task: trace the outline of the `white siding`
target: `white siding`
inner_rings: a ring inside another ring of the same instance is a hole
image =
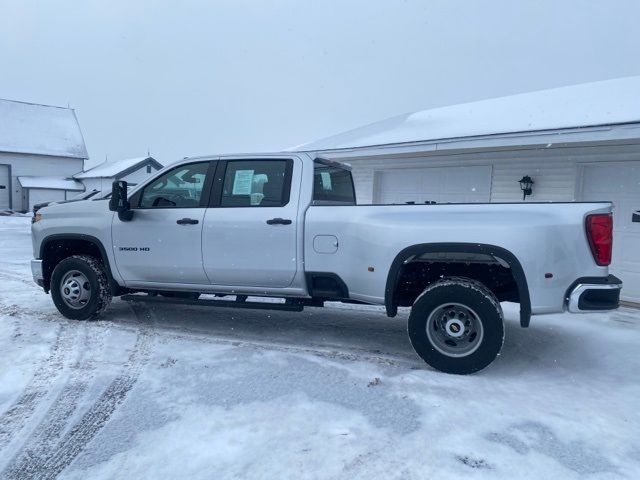
[[[83,160],[75,158],[56,157],[28,154],[23,154],[0,152],[0,164],[5,164],[10,165],[11,169],[12,201],[12,208],[15,210],[27,210],[28,205],[23,204],[23,195],[22,188],[17,179],[18,176],[46,176],[69,177],[83,170]]]
[[[87,179],[84,179],[80,180],[83,184],[85,186],[85,190],[87,191],[96,190],[103,191],[102,185],[103,183],[100,178],[91,178]]]
[[[442,154],[434,152],[424,156],[398,157],[376,157],[340,159],[352,165],[358,201],[362,204],[374,202],[375,172],[394,168],[415,168],[434,166],[491,165],[493,169],[491,191],[491,202],[522,202],[522,194],[518,181],[524,175],[529,175],[534,179],[533,195],[529,196],[526,201],[576,201],[576,181],[578,165],[584,163],[615,161],[640,160],[640,144],[628,145],[603,145],[584,147],[574,147],[487,151]]]

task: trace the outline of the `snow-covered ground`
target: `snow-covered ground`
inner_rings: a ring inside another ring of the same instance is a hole
[[[506,305],[507,327],[504,351],[494,364],[481,373],[461,378],[429,370],[411,350],[405,330],[406,312],[390,320],[378,308],[311,308],[299,313],[131,305],[117,299],[99,322],[73,322],[59,316],[49,297],[31,282],[29,267],[31,248],[28,218],[0,217],[0,473],[5,478],[212,478],[386,478],[548,478],[640,478],[640,311],[626,308],[607,315],[555,315],[533,318],[529,330],[518,327],[516,306]]]

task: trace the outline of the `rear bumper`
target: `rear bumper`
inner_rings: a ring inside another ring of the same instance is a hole
[[[44,281],[42,265],[42,260],[31,260],[31,270],[34,282],[41,287],[44,287]]]
[[[619,299],[622,286],[622,281],[613,275],[606,277],[586,277],[576,280],[569,289],[566,297],[568,312],[581,313],[618,309],[619,305]]]

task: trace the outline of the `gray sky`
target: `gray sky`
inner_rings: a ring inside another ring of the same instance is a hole
[[[148,0],[74,1],[0,0],[0,98],[75,107],[91,158],[89,166],[103,161],[145,155],[147,150],[164,164],[189,155],[221,152],[274,150],[313,140],[397,114],[444,105],[576,83],[640,74],[640,1],[569,0],[415,1],[152,1]]]

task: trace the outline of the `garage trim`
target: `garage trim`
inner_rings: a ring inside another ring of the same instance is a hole
[[[0,164],[0,166],[6,166],[8,169],[8,187],[9,205],[9,210],[13,210],[13,196],[12,175],[12,169],[11,164]]]

